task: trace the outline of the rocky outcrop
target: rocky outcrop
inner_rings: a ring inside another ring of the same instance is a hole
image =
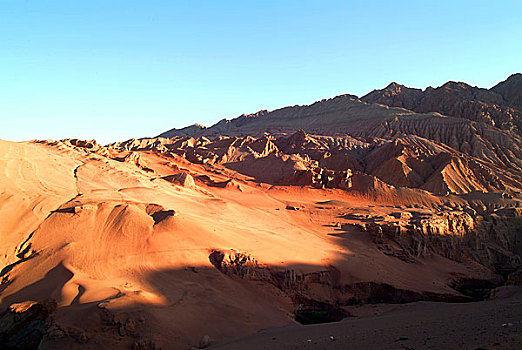
[[[162,179],[170,182],[190,189],[194,189],[196,186],[194,180],[194,178],[190,174],[183,172],[163,177]]]
[[[28,301],[12,305],[0,315],[0,348],[4,349],[21,350],[33,350],[40,349],[40,345],[45,338],[65,337],[65,333],[54,325],[54,316],[57,306],[56,301],[49,300],[42,303],[32,301]]]
[[[227,275],[255,281],[260,281],[272,284],[280,289],[285,290],[294,298],[297,303],[303,298],[307,299],[304,294],[305,286],[311,283],[325,284],[331,286],[338,284],[339,275],[337,270],[333,267],[326,268],[323,270],[304,273],[298,273],[293,269],[286,270],[261,264],[253,257],[247,253],[232,249],[227,251],[219,250],[212,250],[209,256],[209,260],[212,265],[221,272]]]
[[[167,210],[162,206],[157,204],[151,203],[146,206],[145,210],[149,216],[150,215],[153,219],[155,225],[158,224],[168,218],[174,216],[178,215],[177,214],[174,210]]]
[[[66,140],[62,140],[62,142],[70,144],[72,146],[89,149],[94,151],[98,150],[101,146],[94,140],[87,140],[73,139],[70,139]]]
[[[228,275],[235,275],[241,278],[244,278],[252,280],[269,280],[271,279],[269,270],[265,267],[259,265],[256,259],[245,253],[234,250],[223,251],[217,250],[213,250],[209,256],[209,259],[212,265],[221,272]]]
[[[124,155],[120,156],[114,157],[115,160],[122,162],[126,162],[134,164],[138,166],[141,166],[140,161],[140,157],[139,153],[135,151],[131,151]]]

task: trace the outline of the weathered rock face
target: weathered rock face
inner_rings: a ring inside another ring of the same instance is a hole
[[[407,211],[386,219],[374,218],[367,219],[365,223],[342,224],[341,228],[348,230],[353,228],[370,233],[374,242],[383,253],[411,263],[416,262],[416,258],[436,254],[441,255],[456,261],[461,261],[465,253],[462,249],[466,248],[462,238],[475,230],[475,221],[470,214],[463,212],[447,212],[436,215],[413,215]]]
[[[328,266],[321,270],[305,273],[298,273],[293,269],[284,270],[262,264],[247,253],[234,250],[227,251],[213,250],[209,256],[210,262],[220,271],[228,276],[268,283],[278,288],[290,297],[297,307],[296,314],[298,318],[303,318],[307,309],[329,313],[339,305],[348,305],[362,303],[400,303],[427,300],[450,302],[465,302],[487,298],[491,289],[500,285],[504,282],[502,278],[492,278],[488,280],[474,280],[456,277],[451,284],[454,289],[464,294],[441,294],[400,289],[385,283],[365,282],[358,282],[342,285],[340,272],[333,266]],[[367,232],[373,237],[374,242],[383,253],[411,263],[418,263],[417,257],[435,255],[442,255],[451,260],[462,261],[470,258],[475,259],[478,251],[473,247],[477,233],[476,223],[469,214],[461,212],[448,212],[435,217],[414,216],[397,213],[396,218],[402,221],[389,223],[375,222],[362,225],[342,225],[342,229],[348,230],[354,227]],[[510,284],[520,284],[520,258],[510,261],[511,275],[507,278]],[[482,226],[479,232],[489,235],[489,239],[495,239],[490,235],[499,235],[491,230],[486,234]],[[317,290],[328,291],[325,298],[318,297]],[[497,267],[492,260],[482,261],[486,266]],[[505,246],[504,252],[514,248]]]
[[[435,254],[440,255],[455,261],[462,261],[466,259],[471,259],[493,270],[506,277],[518,270],[522,265],[522,211],[518,208],[498,210],[494,213],[484,216],[474,216],[467,212],[457,211],[444,212],[437,215],[413,215],[408,212],[397,213],[396,217],[366,219],[364,224],[360,221],[341,225],[342,229],[349,230],[354,228],[365,232],[369,232],[372,237],[373,241],[384,254],[396,257],[407,262],[414,263],[418,257],[423,257]],[[348,214],[347,219],[357,218]]]
[[[313,299],[308,290],[311,285],[320,285],[328,289],[339,286],[339,272],[332,266],[326,268],[322,270],[304,273],[298,273],[293,269],[287,270],[275,267],[268,266],[261,263],[247,253],[234,250],[220,251],[222,250],[213,250],[209,256],[209,260],[214,267],[223,273],[229,276],[235,276],[244,279],[263,282],[271,284],[285,292],[293,300],[296,305],[309,302]],[[321,300],[317,302],[331,302],[331,300]]]
[[[158,224],[170,217],[175,216],[177,215],[175,211],[173,210],[167,210],[162,206],[157,204],[151,203],[146,206],[145,210],[147,214],[151,216],[153,219],[155,224]]]
[[[140,162],[140,156],[138,152],[132,151],[128,153],[127,154],[120,157],[115,157],[114,159],[118,161],[125,162],[127,162],[135,164],[139,166],[141,165]]]
[[[468,253],[477,261],[486,266],[490,266],[501,274],[507,276],[514,272],[522,266],[522,210],[519,208],[514,208],[507,210],[499,210],[492,214],[484,217],[479,217],[476,224],[477,228],[465,236],[465,242],[469,249]]]

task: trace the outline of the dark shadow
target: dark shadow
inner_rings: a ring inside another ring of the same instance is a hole
[[[14,282],[15,278],[11,279],[7,278],[10,276],[4,276],[0,282],[0,294],[1,296],[2,292]]]
[[[157,224],[161,222],[167,218],[175,215],[175,210],[161,210],[163,211],[158,211],[154,213],[151,215],[154,221],[154,224]]]
[[[325,323],[338,322],[345,318],[345,317],[349,316],[347,312],[341,308],[337,306],[333,306],[326,303],[317,302],[312,305],[304,306],[298,308],[295,312],[295,320],[303,325],[318,324]]]
[[[69,207],[67,208],[62,208],[51,211],[51,213],[68,213],[75,214],[75,207]]]
[[[329,233],[326,235],[331,236],[345,238],[347,238],[345,237],[351,233],[352,232],[342,230],[338,230],[343,232],[333,233]]]
[[[23,258],[11,264],[4,267],[0,272],[0,277],[2,277],[11,271],[15,266],[20,264],[33,258],[36,256],[38,256],[38,253],[35,253],[25,258]]]
[[[340,224],[326,224],[322,226],[325,227],[330,227],[338,229],[340,228]]]
[[[79,304],[79,301],[81,297],[84,293],[85,292],[85,288],[81,285],[78,285],[78,293],[75,297],[71,303],[71,305],[75,305]]]
[[[73,273],[66,268],[61,263],[46,273],[46,275],[40,280],[29,285],[10,295],[9,295],[2,299],[2,307],[4,308],[14,303],[30,300],[38,301],[42,301],[61,293],[63,286],[73,277]]]
[[[202,335],[208,334],[211,339],[222,338],[224,334],[235,336],[251,334],[268,325],[299,322],[305,324],[337,322],[350,315],[344,307],[370,303],[405,303],[417,301],[447,301],[454,302],[471,301],[470,297],[403,290],[384,283],[366,282],[342,284],[341,271],[332,266],[323,266],[310,264],[290,263],[269,267],[255,263],[245,264],[248,260],[241,258],[227,261],[223,252],[213,251],[208,253],[210,265],[151,271],[144,275],[142,282],[148,291],[163,297],[166,303],[159,305],[134,302],[122,303],[120,308],[106,307],[105,303],[113,299],[141,294],[140,290],[119,292],[110,298],[82,304],[79,300],[85,291],[84,286],[78,286],[78,293],[70,305],[59,308],[60,322],[72,322],[73,330],[69,331],[66,338],[52,340],[53,348],[64,348],[72,335],[76,342],[88,342],[92,344],[109,341],[117,348],[131,348],[134,343],[160,337],[158,332],[168,329],[191,329],[183,335],[174,338],[162,339],[164,348],[188,348],[197,344]],[[58,295],[62,288],[74,275],[60,263],[40,280],[5,298],[3,308],[13,303]],[[316,295],[332,295],[331,301],[319,300]],[[231,268],[222,268],[231,261],[238,266]],[[222,320],[216,324],[209,325],[208,320]],[[172,317],[173,312],[187,317]],[[76,315],[90,315],[85,318]]]
[[[226,188],[232,181],[232,179],[228,179],[230,180],[220,181],[222,182],[211,181],[207,182],[207,186],[211,187],[222,188]]]

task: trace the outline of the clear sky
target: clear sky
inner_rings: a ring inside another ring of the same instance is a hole
[[[414,87],[438,86],[449,80],[463,81],[482,87],[490,87],[513,73],[522,71],[522,1],[398,1],[224,1],[170,1],[92,0],[84,1],[34,0],[1,0],[0,5],[0,138],[11,140],[78,138],[96,139],[103,143],[137,137],[153,136],[173,127],[182,127],[198,122],[208,126],[223,118],[232,118],[241,114],[299,104],[304,104],[346,93],[361,95],[394,81]]]

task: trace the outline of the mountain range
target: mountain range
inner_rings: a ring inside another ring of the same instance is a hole
[[[162,133],[157,137],[188,136],[229,135],[229,136],[273,131],[277,132],[293,130],[300,127],[309,132],[328,134],[338,131],[334,127],[346,128],[345,122],[388,118],[410,116],[414,113],[429,114],[437,113],[447,116],[478,122],[504,130],[514,132],[520,135],[522,115],[522,73],[516,73],[489,89],[473,87],[465,83],[450,81],[437,88],[428,87],[424,90],[408,87],[393,82],[383,89],[375,90],[360,98],[354,95],[342,95],[334,98],[320,101],[308,106],[297,106],[281,108],[270,112],[263,110],[252,114],[242,115],[231,120],[224,119],[209,128],[196,124],[180,129],[173,129]],[[410,113],[399,109],[379,108],[370,104],[376,104],[407,109]]]

